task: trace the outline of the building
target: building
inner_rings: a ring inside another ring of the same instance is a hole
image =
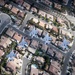
[[[20,10],[18,13],[18,16],[23,18],[25,14],[24,12]]]
[[[45,51],[46,52],[48,48],[49,47],[45,44],[43,44],[41,49]]]
[[[11,38],[4,37],[6,36],[1,36],[0,43],[0,45],[4,47],[5,48],[8,46],[10,46],[8,45],[12,43],[10,39]]]
[[[4,0],[0,0],[0,5],[3,6],[4,6],[5,3]]]
[[[49,70],[49,72],[53,74],[54,75],[59,75],[59,74],[61,71],[61,65],[56,61],[52,60]]]
[[[30,5],[28,3],[24,2],[23,5],[23,7],[27,9],[28,11],[30,9]]]
[[[37,49],[39,44],[39,42],[35,40],[32,40],[31,45],[30,43],[30,47],[35,48],[33,49]]]
[[[13,37],[13,39],[17,41],[18,44],[21,40],[22,38],[22,35],[16,32]]]
[[[39,57],[35,57],[35,59],[39,62],[44,63],[45,61],[43,57],[37,56]]]
[[[38,75],[39,71],[35,66],[36,65],[32,65],[31,68],[31,70],[30,75]]]
[[[16,0],[15,2],[19,4],[20,5],[22,5],[24,1],[22,0]]]
[[[59,9],[57,10],[61,10],[61,5],[57,3],[54,3],[54,8]]]
[[[55,20],[54,19],[53,15],[47,14],[47,18],[50,18],[51,21]]]
[[[39,10],[38,15],[40,15],[44,17],[46,16],[46,12]]]
[[[1,49],[0,52],[0,57],[4,55],[4,53]]]
[[[41,21],[39,22],[39,26],[40,26],[44,28],[45,26],[45,22]]]
[[[13,6],[11,4],[7,5],[9,4],[5,4],[5,7],[9,9],[10,10],[11,10]]]
[[[36,30],[39,32],[37,33],[39,37],[40,36],[41,37],[43,31],[42,30],[37,28]]]
[[[54,54],[54,53],[52,48],[48,48],[47,53],[48,55],[53,56]]]
[[[13,36],[15,32],[12,28],[8,28],[8,30],[6,32],[7,35],[11,37],[13,37]]]
[[[37,10],[34,6],[33,8],[32,6],[31,11],[37,13]]]
[[[7,62],[7,63],[6,67],[8,71],[9,69],[12,70],[12,71],[15,75],[16,71],[16,67],[17,68],[14,62],[15,61],[11,61]]]
[[[17,14],[19,10],[19,9],[13,6],[11,10],[13,13]]]
[[[34,18],[33,17],[33,22],[38,23],[39,22],[38,19]]]

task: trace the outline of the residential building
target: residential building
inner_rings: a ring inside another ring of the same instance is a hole
[[[30,75],[38,75],[39,71],[36,67],[32,66],[31,67],[31,71]]]
[[[42,44],[42,48],[40,48],[46,52],[48,48],[49,47],[45,44]]]
[[[17,14],[19,10],[19,9],[13,6],[11,10],[13,13]]]
[[[46,16],[46,12],[39,10],[38,14],[44,17]]]
[[[5,4],[5,7],[9,9],[10,10],[11,10],[13,6],[11,4],[7,5],[9,4]]]
[[[32,6],[31,11],[37,13],[37,10],[34,6],[33,8]]]
[[[18,43],[21,41],[22,37],[22,35],[16,32],[13,37],[13,40],[14,38],[17,42]]]
[[[24,2],[23,5],[28,11],[30,9],[30,5],[28,3]]]
[[[50,18],[51,21],[55,20],[54,19],[53,15],[47,14],[47,18]]]
[[[54,3],[54,7],[57,9],[61,10],[61,5],[57,3]]]
[[[24,12],[20,10],[18,13],[18,17],[19,16],[23,18],[25,14]]]
[[[39,26],[40,26],[44,28],[45,26],[45,22],[41,21],[39,22]]]
[[[16,0],[15,2],[19,4],[20,5],[22,5],[24,1],[25,0]]]
[[[38,36],[42,36],[41,35],[43,31],[42,30],[37,28],[36,31],[37,29],[38,33],[37,32]]]
[[[11,61],[7,62],[7,66],[6,64],[7,70],[11,69],[9,70],[13,70],[12,71],[15,75],[17,68],[14,62],[14,61]]]
[[[38,19],[34,18],[33,17],[33,22],[38,23],[39,22]]]
[[[4,53],[1,49],[0,52],[0,57],[4,55]]]
[[[5,3],[4,0],[0,0],[0,5],[3,6],[4,6]]]
[[[54,75],[59,75],[59,74],[61,71],[61,65],[56,61],[52,60],[49,70],[49,72],[53,74]]]
[[[6,32],[7,35],[11,37],[13,37],[13,36],[15,32],[12,28],[8,28],[8,30]]]
[[[37,56],[39,57],[35,57],[35,59],[39,62],[44,63],[45,61],[43,57]]]
[[[39,44],[39,42],[35,40],[32,40],[31,45],[30,43],[30,47],[35,48],[33,49],[37,49]]]
[[[10,46],[8,45],[12,43],[10,39],[10,38],[3,36],[1,36],[0,43],[0,45],[4,47],[5,48],[8,46]]]

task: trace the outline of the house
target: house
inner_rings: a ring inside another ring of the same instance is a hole
[[[37,13],[37,10],[34,6],[33,8],[32,6],[31,11]]]
[[[54,26],[53,25],[52,30],[57,33],[58,33],[58,28]]]
[[[54,7],[59,10],[61,10],[61,5],[57,3],[54,3]]]
[[[46,12],[39,10],[38,15],[40,15],[44,17],[46,16]]]
[[[13,51],[13,50],[7,55],[7,59],[8,57],[6,68],[7,66],[7,70],[10,70],[8,69],[13,70],[11,71],[15,74],[16,73],[19,68],[20,70],[20,68],[22,65],[22,60],[20,59],[20,55],[17,51]]]
[[[10,39],[11,38],[4,37],[6,36],[1,36],[0,43],[0,45],[4,47],[5,48],[8,46],[10,46],[8,45],[12,43]]]
[[[9,61],[8,63],[7,61],[6,67],[8,71],[11,70],[13,70],[11,71],[15,74],[17,70],[16,63],[15,65],[14,61]]]
[[[61,25],[64,21],[63,19],[62,21],[62,19],[58,17],[57,20]]]
[[[28,47],[28,51],[34,54],[36,51],[37,50],[31,47]]]
[[[39,71],[35,66],[36,65],[32,65],[31,68],[31,70],[30,75],[38,75]]]
[[[33,49],[37,49],[39,44],[39,42],[35,40],[32,40],[31,45],[30,43],[30,47],[35,48]]]
[[[24,2],[23,4],[23,8],[24,6],[28,11],[30,9],[30,5],[28,3]]]
[[[4,53],[1,49],[0,52],[0,57],[4,55]]]
[[[33,17],[33,22],[38,23],[39,22],[38,19],[34,18]]]
[[[63,0],[63,3],[67,4],[68,2],[68,0]],[[74,1],[75,0],[73,0],[73,1]]]
[[[58,69],[59,72],[61,69],[61,65],[56,61],[52,60],[51,65],[52,65],[57,69]]]
[[[8,28],[8,30],[6,32],[7,35],[11,37],[13,37],[13,36],[15,32],[12,28]]]
[[[9,4],[5,4],[5,7],[9,9],[10,10],[11,10],[13,6],[11,4],[7,5]]]
[[[56,51],[56,56],[58,59],[58,60],[62,61],[63,55],[62,53]]]
[[[61,71],[61,65],[56,61],[52,60],[51,64],[49,68],[49,72],[53,74],[54,75],[59,75],[59,74]]]
[[[17,42],[18,43],[21,41],[22,37],[22,35],[17,32],[16,32],[13,37],[13,40],[14,38]]]
[[[50,19],[52,22],[54,18],[53,15],[47,14],[47,18],[51,18]]]
[[[28,47],[28,43],[26,42],[24,36],[21,41],[18,45],[18,48],[21,49],[26,49],[24,48]]]
[[[25,0],[16,0],[16,4],[17,3],[20,5],[22,5],[24,1]]]
[[[0,5],[3,6],[4,6],[5,3],[4,0],[0,0]]]
[[[19,10],[19,9],[13,6],[11,10],[13,13],[17,14]]]
[[[42,30],[37,28],[36,31],[37,29],[38,33],[37,32],[38,36],[42,36],[41,35],[43,31]]]
[[[45,23],[42,21],[40,21],[39,23],[39,27],[40,26],[44,28],[45,27]]]
[[[53,23],[49,24],[46,24],[46,29],[52,29],[53,27],[51,24]]]
[[[35,57],[38,62],[44,63],[45,61],[43,57],[37,56],[39,57]]]
[[[50,35],[52,39],[52,43],[57,44],[55,43],[56,41],[56,37],[55,37],[51,35]]]
[[[54,54],[54,53],[52,48],[48,48],[47,53],[48,54],[51,56],[55,55]]]
[[[42,50],[44,50],[46,52],[48,48],[49,47],[45,44],[42,45]]]
[[[25,40],[27,43],[29,47],[31,41],[30,40],[28,37],[25,37]]]
[[[25,13],[24,12],[20,10],[18,13],[18,16],[23,17],[24,17]]]
[[[51,75],[59,75],[58,72],[58,71],[52,64],[49,69],[49,72],[53,74]]]

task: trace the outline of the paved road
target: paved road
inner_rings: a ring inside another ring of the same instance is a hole
[[[27,22],[32,16],[32,14],[28,12],[27,13],[24,20],[23,19],[22,27],[21,25],[20,30],[24,31],[23,30],[23,29],[25,26]]]
[[[35,37],[31,38],[28,33],[24,33],[20,30],[16,28],[11,25],[8,26],[14,29],[12,30],[14,30],[19,33],[23,35],[24,36],[28,36],[28,37],[37,41],[43,44],[44,44],[44,41],[39,38]],[[62,51],[58,48],[51,44],[48,45],[48,46],[53,48],[58,51],[65,55],[66,54],[62,52],[64,51]]]
[[[35,7],[40,9],[48,13],[49,14],[50,14],[56,17],[59,17],[64,20],[67,21],[69,29],[70,27],[70,23],[68,19],[63,15],[59,12],[50,8],[51,7],[46,7],[46,6],[40,3],[36,3],[35,1],[28,0],[24,0],[30,4],[33,4],[33,2]]]
[[[9,23],[11,23],[11,19],[9,15],[8,17],[8,15],[4,13],[0,13],[0,22],[1,20],[0,27],[0,34],[2,34],[3,30],[6,28]]]
[[[22,75],[25,75],[25,70],[30,61],[29,59],[28,61],[28,58],[23,57],[23,61],[22,68]]]
[[[65,59],[62,71],[61,75],[66,75],[67,67],[67,66],[69,62],[70,57],[72,53],[75,49],[75,35],[74,38],[74,42],[71,48],[67,54]]]

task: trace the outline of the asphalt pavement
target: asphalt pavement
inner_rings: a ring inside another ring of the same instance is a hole
[[[75,35],[74,37],[74,41],[72,46],[68,53],[66,55],[65,60],[63,66],[62,72],[61,75],[66,75],[68,63],[69,63],[69,60],[72,53],[75,49]]]

